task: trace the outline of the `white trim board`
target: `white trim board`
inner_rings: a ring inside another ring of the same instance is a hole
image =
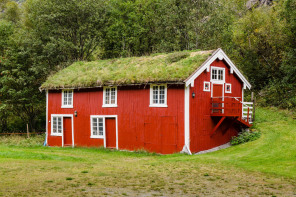
[[[64,147],[64,135],[63,122],[63,118],[65,117],[69,117],[71,118],[72,134],[72,147],[74,147],[74,123],[73,114],[51,114],[51,133],[52,131],[52,126],[53,128],[52,120],[53,116],[58,117],[62,117],[62,134],[61,136],[57,135],[52,135],[58,137],[62,137],[62,147]]]
[[[251,85],[238,69],[228,57],[225,53],[221,48],[218,48],[212,55],[212,56],[207,59],[195,72],[184,81],[186,84],[186,86],[189,86],[190,84],[194,84],[194,80],[205,70],[210,71],[210,67],[211,63],[217,59],[222,60],[224,59],[226,62],[230,67],[230,71],[231,73],[235,72],[239,78],[240,78],[243,83],[244,88],[251,88]]]
[[[48,142],[48,90],[46,90],[46,135],[45,139],[44,146],[47,146]]]
[[[184,109],[184,131],[185,129],[184,138],[184,146],[183,150],[189,154],[191,155],[190,146],[190,114],[190,88],[189,86],[185,86],[184,91]]]
[[[98,139],[104,139],[104,146],[106,149],[106,135],[105,130],[106,132],[105,128],[106,126],[105,122],[105,118],[115,118],[116,130],[116,148],[118,151],[118,116],[116,115],[90,115],[90,131],[92,132],[92,118],[103,118],[104,124],[103,122],[104,127],[103,131],[104,131],[103,137],[95,138]],[[91,133],[90,138],[93,138],[91,137],[92,133]]]

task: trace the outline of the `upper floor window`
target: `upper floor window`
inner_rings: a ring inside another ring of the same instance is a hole
[[[203,91],[208,91],[209,93],[210,89],[210,82],[206,82],[205,80],[204,85]]]
[[[225,70],[224,68],[216,67],[211,67],[211,80],[214,81],[225,81]]]
[[[117,87],[104,87],[103,92],[103,107],[117,107]]]
[[[232,92],[231,89],[231,84],[227,83],[225,85],[225,93],[231,93]]]
[[[73,90],[62,90],[62,108],[73,108]]]
[[[52,124],[51,131],[51,135],[61,136],[62,134],[62,117],[60,116],[52,116]]]
[[[150,106],[153,107],[167,107],[167,85],[165,84],[163,85],[151,85],[150,88]]]

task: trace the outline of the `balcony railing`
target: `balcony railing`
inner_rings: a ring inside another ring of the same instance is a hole
[[[242,120],[248,123],[248,124],[252,124],[253,104],[253,102],[241,102],[239,97],[215,97],[211,98],[211,116],[221,116],[238,117],[239,120]]]

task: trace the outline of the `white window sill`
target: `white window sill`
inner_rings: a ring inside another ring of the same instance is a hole
[[[226,82],[223,80],[211,80],[210,82],[218,84],[224,84]]]
[[[202,91],[209,92],[210,92],[210,90],[204,90]]]
[[[61,134],[52,134],[49,136],[56,136],[61,137],[63,135]]]
[[[164,104],[160,105],[160,104],[155,105],[157,104],[150,104],[149,107],[168,107],[168,105]]]
[[[73,108],[73,104],[72,106],[61,106],[61,108]]]
[[[97,139],[104,139],[104,137],[102,136],[90,136],[90,138]]]
[[[227,93],[233,93],[231,92],[224,92]]]
[[[114,104],[110,105],[106,104],[101,106],[105,108],[106,107],[117,107],[117,104]]]

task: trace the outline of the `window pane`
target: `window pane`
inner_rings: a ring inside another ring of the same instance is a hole
[[[58,132],[58,133],[62,133],[62,118],[60,117],[58,117],[58,130],[57,128]]]
[[[160,86],[159,89],[160,89],[159,94],[159,102],[160,104],[164,104],[165,102],[165,86]]]
[[[67,102],[68,98],[67,100],[68,96],[67,91],[64,91],[63,94],[64,96],[63,105],[67,105]]]
[[[68,91],[68,105],[72,105],[72,91]]]
[[[158,104],[158,86],[153,86],[153,104]]]
[[[53,117],[53,124],[52,122],[53,126],[53,131],[51,132],[56,133],[57,133],[57,118],[55,117]]]
[[[110,104],[109,98],[110,100],[110,88],[106,88],[105,91],[105,104]]]
[[[99,118],[99,135],[102,136],[103,136],[103,118]]]
[[[115,88],[111,88],[111,104],[115,104],[115,99],[116,89]]]

